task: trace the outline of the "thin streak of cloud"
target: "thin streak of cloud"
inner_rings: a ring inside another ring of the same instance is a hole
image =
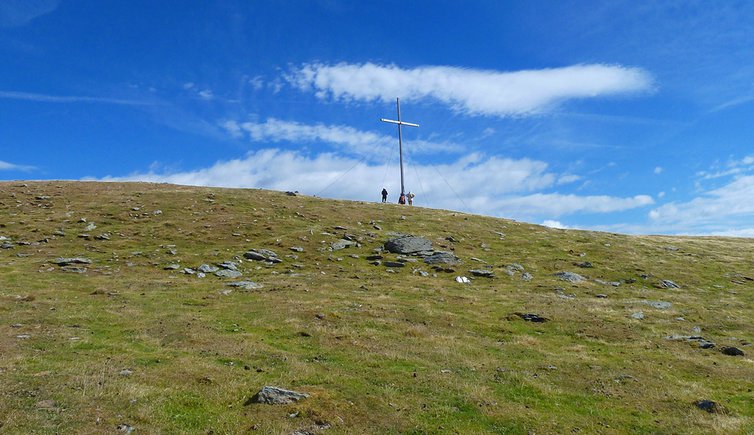
[[[0,91],[0,98],[51,103],[95,103],[138,106],[152,106],[157,104],[155,102],[134,100],[130,100],[102,97],[80,96],[61,96],[12,91]]]
[[[27,172],[32,171],[36,169],[34,166],[14,164],[9,162],[0,161],[0,171],[6,170],[9,171],[22,171]]]
[[[508,72],[481,70],[444,66],[429,66],[407,69],[392,65],[342,63],[334,65],[316,63],[306,64],[290,73],[286,78],[292,85],[303,91],[313,91],[318,98],[348,101],[391,101],[397,96],[409,99],[431,98],[446,104],[454,111],[470,115],[523,116],[547,112],[565,100],[601,97],[650,91],[653,86],[653,80],[647,72],[641,69],[616,65],[588,64],[557,68]]]
[[[23,26],[29,23],[34,19],[52,12],[59,6],[59,0],[2,0],[0,3],[0,27],[18,27]]]
[[[235,138],[246,136],[251,142],[277,142],[306,143],[320,142],[336,146],[344,151],[357,155],[374,156],[374,160],[382,160],[393,152],[396,140],[394,136],[382,135],[371,132],[358,130],[349,126],[339,125],[307,124],[270,118],[263,122],[239,122],[231,120],[222,122],[221,126]],[[411,140],[407,142],[415,153],[440,152],[450,152],[459,151],[461,147],[455,144],[443,143],[438,143],[422,140]]]

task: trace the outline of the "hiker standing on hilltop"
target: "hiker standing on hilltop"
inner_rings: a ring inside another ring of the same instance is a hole
[[[401,204],[405,205],[406,203],[406,197],[404,193],[401,193],[400,197],[399,198],[398,203]]]
[[[388,195],[388,190],[387,192],[386,188],[383,188],[381,193],[382,197],[382,203],[386,203]]]
[[[409,205],[413,205],[413,198],[416,196],[410,190],[409,193],[407,195],[408,203]]]

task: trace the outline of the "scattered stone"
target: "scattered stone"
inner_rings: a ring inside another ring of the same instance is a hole
[[[217,266],[223,269],[225,269],[235,271],[239,268],[238,267],[237,263],[230,261],[224,261],[226,262],[218,263]]]
[[[272,386],[266,386],[248,400],[245,405],[256,403],[273,404],[289,404],[309,397],[309,394],[284,389]]]
[[[591,262],[585,261],[583,262],[577,262],[573,264],[576,266],[582,268],[593,268],[593,264]]]
[[[726,412],[722,406],[716,402],[709,400],[700,400],[693,403],[698,408],[709,413],[718,414],[725,414]]]
[[[97,228],[96,224],[94,222],[90,222],[85,228],[84,230],[87,231],[92,231]]]
[[[432,251],[432,242],[426,238],[415,236],[403,236],[391,239],[386,242],[384,246],[385,249],[390,252],[400,254],[412,254]]]
[[[577,283],[587,280],[582,276],[572,272],[563,271],[555,273],[556,277],[562,280],[573,283]]]
[[[608,298],[608,295],[604,294],[596,294],[595,297],[598,298]]]
[[[631,317],[634,319],[639,320],[643,320],[645,317],[644,313],[641,311],[637,312],[635,312],[631,314]]]
[[[273,263],[280,263],[283,261],[278,258],[277,254],[273,251],[266,249],[252,249],[244,253],[244,257],[251,260],[261,261],[265,261]]]
[[[657,309],[663,310],[668,309],[672,307],[672,303],[663,301],[639,301],[642,303],[650,306]]]
[[[461,262],[459,258],[452,252],[437,251],[439,252],[434,252],[430,255],[424,258],[424,262],[431,265],[434,264],[441,264],[456,265]]]
[[[156,216],[157,215],[161,215],[163,212],[160,210],[154,210],[152,214]]]
[[[317,319],[323,320],[325,318],[325,314],[323,313],[319,313],[315,314],[315,316]]]
[[[469,278],[464,276],[457,276],[455,279],[456,282],[464,284],[468,284],[471,282]]]
[[[5,242],[0,245],[0,249],[11,249],[15,248],[15,245],[13,243],[9,242]]]
[[[371,261],[369,264],[376,266],[380,266],[382,262],[379,260],[373,260],[375,261]]]
[[[252,290],[259,289],[263,287],[263,285],[255,282],[249,281],[239,281],[235,282],[230,282],[225,284],[228,286],[238,288],[245,290]]]
[[[548,321],[551,320],[547,318],[534,313],[513,313],[517,316],[526,321],[537,323],[543,323]]]
[[[405,263],[401,262],[391,261],[386,261],[382,263],[385,267],[405,267]]]
[[[480,259],[476,257],[471,257],[470,260],[486,264],[488,263],[484,260]]]
[[[123,432],[127,434],[129,434],[133,432],[134,431],[134,427],[124,423],[122,423],[118,425],[117,424],[116,428],[119,432]]]
[[[15,336],[17,337],[15,338],[20,339],[27,339],[31,338],[31,335],[29,334],[19,334]]]
[[[233,291],[232,289],[227,289],[219,291],[219,294],[226,296],[230,295]]]
[[[661,280],[659,284],[660,289],[661,288],[668,289],[680,289],[681,287],[677,284],[672,281],[668,280]]]
[[[575,299],[575,295],[573,294],[567,294],[565,293],[563,288],[556,288],[555,291],[556,294],[559,298],[568,300]]]
[[[621,283],[616,281],[607,281],[600,279],[594,279],[594,282],[599,283],[597,284],[607,285],[615,287],[619,287]]]
[[[343,239],[339,239],[341,240],[336,241],[331,244],[331,248],[334,252],[335,251],[347,248],[347,247],[358,246],[358,243],[354,241]]]
[[[85,267],[69,266],[61,266],[61,271],[73,273],[78,273],[82,274],[87,272],[87,270]]]
[[[184,268],[182,272],[182,273],[191,275],[196,273],[197,272],[193,269],[189,268]]]
[[[736,347],[729,346],[727,347],[721,347],[720,352],[726,355],[731,356],[744,356],[745,354],[742,350]]]
[[[475,276],[482,277],[490,278],[494,278],[494,274],[492,270],[473,269],[468,272]]]
[[[196,275],[197,278],[205,278],[206,276],[207,275],[203,272],[198,272]]]
[[[132,375],[133,373],[134,372],[130,369],[124,369],[120,371],[119,374],[121,376],[127,377]]]
[[[242,274],[242,273],[236,270],[224,269],[215,272],[215,275],[220,278],[237,278],[243,275]]]
[[[110,240],[111,234],[109,233],[103,233],[94,237],[95,240],[106,241]]]
[[[51,262],[60,266],[66,266],[72,264],[91,264],[92,262],[89,258],[79,257],[67,258],[61,257],[51,261]]]
[[[299,253],[304,251],[304,248],[302,247],[294,246],[289,248],[290,250],[295,252],[299,252]]]
[[[199,272],[207,274],[208,273],[213,273],[219,271],[218,267],[213,266],[206,264],[201,264],[197,269]]]
[[[532,280],[533,279],[533,275],[532,275],[528,272],[524,272],[521,277],[522,280],[527,282]]]

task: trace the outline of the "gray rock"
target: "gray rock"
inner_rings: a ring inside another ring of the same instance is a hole
[[[405,236],[393,238],[387,241],[384,246],[385,249],[390,252],[400,254],[413,254],[425,251],[432,251],[432,242],[426,238],[415,236]]]
[[[668,309],[672,307],[672,303],[663,301],[640,301],[643,303],[657,309],[663,310]]]
[[[354,246],[358,246],[358,243],[354,241],[343,239],[339,239],[341,240],[336,241],[331,244],[331,249],[334,251],[345,249],[345,248]]]
[[[251,260],[272,262],[273,263],[279,263],[283,261],[278,258],[278,255],[273,251],[266,249],[252,249],[244,253],[244,257]]]
[[[225,269],[214,272],[216,276],[222,278],[237,278],[243,275],[242,274],[242,273],[236,270]]]
[[[87,231],[91,231],[97,228],[96,224],[94,222],[90,222],[85,228],[84,230]]]
[[[490,278],[494,278],[494,274],[493,271],[489,270],[479,269],[473,269],[468,272],[475,276],[482,277]]]
[[[659,284],[660,289],[661,288],[670,289],[680,289],[681,287],[677,284],[672,281],[668,280],[661,280]]]
[[[745,354],[742,350],[736,347],[735,347],[729,346],[731,347],[721,347],[720,352],[726,355],[731,356],[744,356]]]
[[[510,276],[514,276],[517,272],[524,272],[524,269],[525,270],[523,266],[517,263],[512,263],[514,264],[507,265],[505,269],[506,274]]]
[[[13,243],[9,242],[5,242],[0,245],[0,249],[12,249],[16,246]]]
[[[180,269],[180,265],[178,264],[171,264],[166,266],[162,269],[167,270],[176,270]]]
[[[555,273],[556,277],[562,280],[573,283],[579,283],[587,279],[582,276],[572,272],[563,271]]]
[[[303,252],[304,250],[304,248],[303,247],[293,246],[294,247],[290,247],[289,249],[295,252]]]
[[[254,403],[275,404],[289,404],[309,397],[309,394],[284,389],[272,386],[265,386],[245,403],[247,405]]]
[[[239,281],[235,282],[231,282],[225,284],[230,287],[239,288],[245,290],[252,290],[259,289],[263,287],[262,284],[250,281]]]
[[[544,323],[548,321],[549,321],[549,319],[540,315],[532,313],[513,313],[517,316],[526,321],[537,323]]]
[[[527,282],[532,280],[533,279],[533,275],[532,275],[528,272],[524,272],[521,277],[522,280]]]
[[[223,269],[225,269],[235,271],[238,269],[238,265],[234,262],[228,261],[224,261],[226,262],[218,263],[217,266]]]
[[[450,252],[439,251],[431,254],[431,255],[424,257],[424,262],[431,265],[436,264],[441,264],[456,265],[460,263],[460,260],[454,253]]]
[[[77,273],[82,274],[87,272],[87,270],[85,267],[81,267],[73,266],[67,265],[69,266],[63,266],[61,267],[61,271],[73,273]]]
[[[208,273],[213,273],[218,271],[219,270],[217,267],[206,264],[201,264],[197,269],[199,272],[207,274]]]
[[[106,241],[110,240],[110,233],[102,233],[102,234],[95,236],[94,237],[95,240]]]
[[[643,320],[645,317],[643,312],[639,311],[639,312],[632,313],[631,316],[634,319],[639,320]]]
[[[467,284],[471,283],[471,281],[468,277],[462,276],[457,276],[455,279],[456,282],[463,284]]]
[[[620,286],[621,283],[616,281],[607,281],[600,279],[594,279],[594,282],[599,283],[597,284],[607,285],[611,286],[616,287]]]
[[[203,272],[198,272],[196,275],[197,278],[205,278],[206,276],[207,275]]]
[[[580,262],[574,263],[575,266],[583,268],[592,268],[593,266],[594,265],[590,262],[586,261],[582,262]]]
[[[405,267],[405,263],[401,262],[391,261],[386,261],[382,263],[385,267]]]
[[[716,402],[709,400],[700,400],[693,403],[698,408],[709,413],[718,414],[725,414],[726,412],[722,406]]]
[[[59,257],[51,262],[60,266],[64,266],[72,264],[91,264],[92,262],[90,259],[82,257],[73,257],[71,258]]]
[[[182,273],[187,274],[193,274],[197,272],[193,269],[189,268],[184,268],[182,272]]]

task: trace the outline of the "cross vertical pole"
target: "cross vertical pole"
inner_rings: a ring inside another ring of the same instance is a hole
[[[404,183],[404,171],[403,167],[402,144],[402,130],[400,110],[400,100],[398,97],[396,100],[397,109],[398,125],[399,147],[400,172],[401,178],[401,195],[405,194]]]
[[[404,125],[414,127],[419,127],[419,125],[417,124],[405,122],[401,120],[400,107],[400,99],[396,97],[396,103],[398,119],[397,121],[383,118],[380,119],[380,121],[399,125],[398,126],[399,147],[400,163],[401,187],[401,194],[405,194],[404,177],[403,161],[402,148],[402,126]]]

